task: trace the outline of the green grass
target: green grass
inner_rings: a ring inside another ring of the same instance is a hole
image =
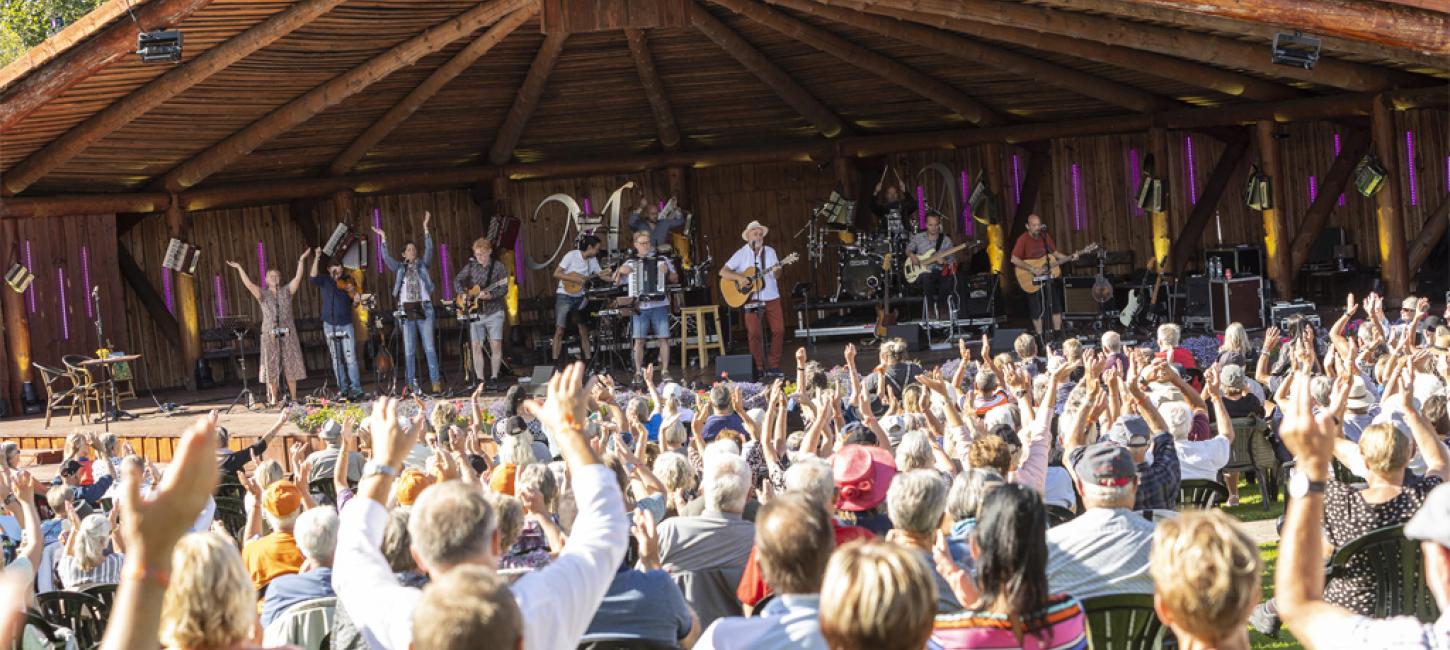
[[[1221,508],[1226,512],[1243,522],[1276,521],[1284,512],[1284,505],[1281,495],[1267,510],[1262,507],[1262,500],[1257,487],[1241,478],[1239,487],[1240,505]],[[1265,565],[1261,577],[1262,600],[1266,601],[1273,596],[1275,573],[1278,550],[1278,542],[1268,542],[1260,545],[1260,552]],[[1285,650],[1302,648],[1287,629],[1281,629],[1278,639],[1267,637],[1249,629],[1250,647],[1256,650]]]

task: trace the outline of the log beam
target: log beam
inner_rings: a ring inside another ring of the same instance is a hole
[[[3,311],[3,320],[5,327],[5,340],[12,364],[9,369],[13,385],[18,387],[31,382],[33,378],[32,356],[27,306],[24,295],[5,287],[0,292],[0,311]],[[5,250],[11,251],[11,259],[7,260],[6,268],[15,263],[24,263],[19,254],[19,243],[18,224],[12,221],[8,221],[3,224],[3,244]],[[43,399],[44,390],[37,386],[32,386],[36,395]]]
[[[531,0],[493,0],[440,23],[307,92],[176,167],[157,181],[158,190],[178,191],[194,186],[271,139],[306,121],[395,72],[524,6]]]
[[[118,20],[99,34],[71,49],[13,83],[0,98],[0,132],[6,131],[42,106],[56,99],[71,87],[101,70],[119,58],[134,53],[139,32],[138,21],[152,29],[160,29],[177,25],[198,10],[209,4],[211,0],[154,0],[136,10],[137,22],[128,19]]]
[[[494,165],[501,165],[511,160],[516,146],[545,89],[548,78],[562,50],[568,34],[564,32],[550,32],[539,49],[507,115],[488,153],[488,158]]]
[[[176,319],[180,344],[187,369],[194,369],[201,363],[202,347],[199,311],[198,288],[193,274],[178,273],[174,275],[176,294]],[[166,213],[168,232],[171,237],[184,241],[191,241],[190,230],[190,221],[179,205],[179,201],[173,200]],[[188,372],[186,382],[187,390],[195,390],[197,372]]]
[[[1223,194],[1232,176],[1245,159],[1250,148],[1246,137],[1228,144],[1222,153],[1197,201],[1193,206],[1188,219],[1171,249],[1169,269],[1176,271],[1181,271],[1186,268],[1187,259],[1193,253],[1201,249],[1202,235],[1212,216],[1216,213]]]
[[[417,111],[442,88],[466,70],[491,49],[537,13],[538,6],[529,5],[512,12],[491,27],[447,62],[440,66],[406,96],[366,129],[329,165],[327,173],[334,176],[346,174],[354,168],[372,148],[381,142],[394,130]]]
[[[180,326],[177,320],[167,309],[162,297],[151,284],[144,272],[123,242],[117,242],[118,269],[126,283],[136,294],[142,305],[164,338],[171,344],[179,348],[183,346]]]
[[[1239,0],[1194,0],[1188,7],[1195,13],[1281,27],[1291,27],[1315,34],[1326,34],[1439,56],[1450,55],[1450,16],[1444,4],[1438,11],[1359,0],[1256,0],[1250,3]],[[1131,4],[1157,8],[1182,10],[1186,6],[1179,0],[1126,0]]]
[[[1137,71],[1211,90],[1218,93],[1260,101],[1273,101],[1303,96],[1301,92],[1293,88],[1247,75],[1169,56],[1155,54],[1117,45],[1030,29],[902,9],[883,7],[870,0],[814,0],[822,4],[853,9],[1019,46],[1060,53],[1082,59]]]
[[[1388,174],[1387,182],[1375,196],[1381,274],[1390,300],[1399,300],[1408,295],[1410,279],[1404,227],[1404,209],[1401,194],[1401,168],[1396,148],[1396,130],[1391,108],[1382,97],[1373,103],[1371,115],[1371,128],[1374,150]]]
[[[769,3],[868,31],[882,34],[896,40],[925,47],[962,60],[995,68],[1131,110],[1146,113],[1180,106],[1175,101],[1118,82],[1005,49],[921,25],[856,11],[823,5],[812,0],[765,0]]]
[[[1123,20],[1114,17],[1070,12],[998,0],[880,0],[877,4],[882,7],[906,9],[948,17],[963,18],[1012,27],[1024,28],[1087,39],[1172,56],[1191,54],[1194,59],[1223,67],[1247,70],[1277,78],[1285,78],[1354,91],[1381,91],[1397,86],[1422,84],[1425,80],[1421,76],[1386,68],[1329,58],[1322,58],[1312,70],[1273,64],[1262,45],[1196,32]]]
[[[645,32],[638,29],[625,29],[624,33],[644,91],[654,116],[661,146],[665,151],[672,151],[679,147],[680,134],[667,93],[658,75]]]
[[[1261,172],[1271,178],[1272,208],[1263,210],[1262,217],[1264,222],[1266,262],[1270,279],[1273,283],[1276,296],[1282,301],[1292,297],[1295,273],[1289,249],[1288,220],[1284,211],[1286,205],[1284,188],[1286,180],[1283,170],[1278,141],[1274,136],[1275,123],[1268,121],[1261,121],[1256,124],[1255,131]]]
[[[1282,26],[1218,16],[1196,11],[1185,11],[1183,4],[1173,8],[1163,8],[1132,0],[1045,0],[1044,4],[1072,10],[1106,14],[1133,20],[1158,22],[1203,31],[1247,35],[1271,41],[1276,34],[1287,30]],[[1328,52],[1350,54],[1375,59],[1399,61],[1429,68],[1444,70],[1447,66],[1445,57],[1427,55],[1378,43],[1336,36],[1315,29],[1313,36],[1322,40],[1323,48]],[[1443,0],[1402,0],[1410,3],[1419,2],[1427,3],[1421,8],[1429,8],[1428,3]],[[1296,27],[1303,27],[1297,20],[1289,24]],[[1401,0],[1379,0],[1383,2],[1400,2]]]
[[[1409,260],[1409,268],[1418,271],[1432,252],[1436,249],[1447,228],[1447,223],[1450,223],[1450,195],[1440,202],[1440,206],[1427,218],[1410,249]]]
[[[719,4],[756,22],[827,53],[849,64],[872,73],[953,111],[968,121],[979,126],[991,126],[1003,123],[1002,118],[986,105],[944,82],[890,58],[846,40],[834,34],[774,10],[755,0],[712,0]]]
[[[833,138],[847,134],[848,129],[839,117],[751,44],[727,26],[707,10],[692,1],[686,5],[692,25],[771,89],[776,95],[810,123],[824,137]]]
[[[9,197],[19,193],[51,171],[80,154],[97,141],[122,128],[153,109],[254,52],[272,43],[332,9],[344,0],[304,0],[274,15],[221,44],[209,49],[190,61],[175,67],[85,120],[9,169],[3,180],[3,193]]]
[[[1291,247],[1293,268],[1302,267],[1340,197],[1348,185],[1354,169],[1369,147],[1369,132],[1356,129],[1348,134],[1339,153],[1319,185],[1317,194],[1297,226]]]

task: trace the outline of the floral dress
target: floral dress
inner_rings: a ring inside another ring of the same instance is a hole
[[[274,384],[280,381],[284,372],[288,380],[301,381],[307,377],[297,328],[292,313],[292,294],[285,285],[277,288],[268,287],[260,290],[260,301],[263,315],[261,343],[260,379],[267,384]],[[277,336],[272,333],[281,327],[289,331],[285,336]]]

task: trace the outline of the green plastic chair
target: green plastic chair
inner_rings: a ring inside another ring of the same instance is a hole
[[[1273,448],[1267,437],[1269,429],[1267,421],[1263,416],[1256,413],[1231,420],[1235,438],[1232,443],[1230,461],[1219,473],[1220,481],[1226,484],[1223,476],[1228,473],[1245,473],[1253,476],[1260,493],[1262,506],[1265,511],[1271,510],[1275,494],[1271,493],[1270,482],[1275,476],[1278,466],[1278,461]]]
[[[1122,594],[1092,598],[1082,601],[1086,613],[1090,646],[1095,650],[1153,650],[1161,647],[1166,628],[1157,617],[1153,605],[1153,596],[1149,594]]]
[[[72,591],[52,591],[36,595],[36,607],[45,619],[56,625],[68,628],[75,634],[77,646],[83,649],[90,649],[98,646],[104,634],[106,623],[105,607],[100,599],[84,593]]]
[[[215,518],[220,521],[230,534],[240,543],[245,542],[242,537],[245,533],[247,522],[247,517],[243,500],[219,496],[214,498],[216,503]]]
[[[1220,482],[1201,479],[1192,479],[1180,481],[1180,490],[1179,509],[1190,508],[1207,510],[1212,509],[1219,504],[1227,501],[1229,494],[1227,487]]]
[[[1056,526],[1070,521],[1075,518],[1077,513],[1070,509],[1056,505],[1047,505],[1046,508],[1050,526]]]
[[[1349,542],[1335,552],[1328,563],[1327,577],[1334,578],[1344,574],[1353,562],[1368,563],[1375,591],[1372,618],[1385,618],[1397,616],[1414,616],[1426,623],[1431,623],[1438,619],[1439,613],[1435,600],[1424,580],[1424,563],[1420,543],[1405,538],[1402,524],[1374,530]]]

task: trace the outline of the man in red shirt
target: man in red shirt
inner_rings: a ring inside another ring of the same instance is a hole
[[[1060,265],[1077,258],[1059,253],[1056,245],[1038,214],[1031,214],[1028,218],[1026,232],[1017,239],[1011,253],[1011,264],[1036,276],[1049,273],[1052,265]],[[1029,312],[1038,335],[1043,334],[1043,317],[1051,313],[1054,331],[1062,331],[1062,286],[1060,280],[1051,280],[1042,285],[1037,292],[1029,294]]]

